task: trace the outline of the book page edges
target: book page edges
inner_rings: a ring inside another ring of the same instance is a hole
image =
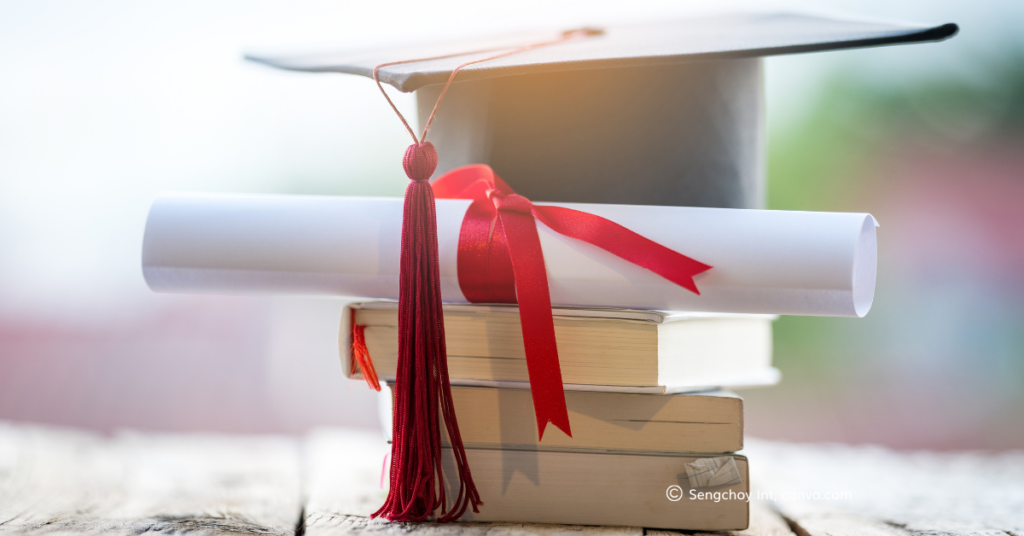
[[[711,377],[701,378],[690,383],[665,386],[622,386],[571,384],[563,384],[564,390],[575,391],[624,393],[641,394],[678,394],[716,392],[726,389],[736,389],[768,386],[777,384],[781,378],[781,373],[772,366],[764,370],[753,373],[728,377]],[[482,380],[467,380],[451,379],[451,385],[456,386],[514,389],[530,389],[529,382],[517,382]],[[394,384],[394,376],[380,375],[380,380]],[[358,372],[347,377],[354,379],[362,379],[362,375]]]
[[[674,394],[714,390],[768,386],[777,384],[781,378],[781,372],[772,366],[760,370],[742,374],[717,375],[695,378],[691,381],[658,386],[623,386],[564,384],[565,390],[658,394]],[[339,352],[343,375],[350,379],[363,379],[361,372],[354,367],[351,352],[354,309],[397,309],[397,302],[389,301],[348,302],[344,307],[339,327]],[[671,313],[652,311],[635,311],[620,309],[598,310],[594,316],[585,316],[574,314],[582,310],[574,308],[557,308],[554,310],[574,313],[563,316],[587,318],[613,318],[627,320],[640,320],[639,315],[645,315],[649,318],[661,318],[664,322],[669,317],[672,321],[699,318],[760,318],[774,320],[774,315]],[[529,382],[513,382],[482,380],[462,380],[452,379],[451,384],[457,385],[507,388],[529,388]],[[501,312],[518,313],[518,307],[506,305],[446,305],[445,308],[469,312]],[[623,318],[618,315],[624,313],[639,313],[635,318]],[[380,374],[380,380],[394,382],[394,377]]]
[[[725,318],[757,318],[775,320],[778,315],[729,313],[708,313],[684,311],[638,310],[632,309],[556,306],[552,308],[553,316],[568,318],[631,320],[652,322],[657,324],[692,319]],[[518,306],[507,304],[443,304],[445,312],[518,314],[519,310]],[[348,305],[353,309],[397,310],[397,302],[386,300],[374,300],[363,302],[354,302]]]

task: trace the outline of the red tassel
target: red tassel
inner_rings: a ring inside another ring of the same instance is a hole
[[[390,487],[386,502],[372,517],[382,516],[392,521],[422,521],[428,519],[439,506],[442,510],[438,522],[452,521],[462,516],[470,505],[476,513],[482,503],[472,479],[453,407],[447,365],[440,285],[435,205],[433,192],[428,180],[437,166],[437,152],[430,142],[411,145],[404,154],[403,165],[411,181],[406,190],[402,233],[399,308],[399,351],[396,379]],[[458,470],[459,492],[450,510],[447,506],[443,479],[439,414],[443,415]]]

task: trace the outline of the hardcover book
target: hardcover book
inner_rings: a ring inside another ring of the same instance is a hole
[[[747,461],[743,455],[731,455],[739,482],[705,488],[691,488],[686,466],[723,455],[676,455],[585,453],[467,448],[466,453],[475,483],[484,504],[478,513],[468,512],[460,519],[468,521],[551,523],[587,525],[610,525],[681,530],[719,531],[746,529],[749,523],[748,495],[750,490]],[[455,470],[450,448],[443,449],[444,471],[448,474]],[[447,480],[449,496],[456,496],[458,484]]]
[[[560,367],[565,389],[662,394],[773,384],[779,380],[779,372],[771,366],[771,315],[702,314],[609,309],[557,307],[553,311]],[[449,374],[453,385],[472,385],[496,387],[527,387],[528,377],[518,307],[501,305],[444,305],[444,312]],[[363,377],[350,352],[353,325],[364,326],[365,340],[376,372],[383,381],[394,381],[397,362],[397,304],[393,302],[348,303],[343,313],[340,341],[343,368],[347,378]]]

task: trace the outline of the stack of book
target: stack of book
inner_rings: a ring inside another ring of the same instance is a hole
[[[679,313],[593,308],[555,308],[554,322],[572,437],[551,425],[539,441],[528,377],[518,310],[515,306],[445,305],[445,321],[449,371],[456,414],[474,480],[484,502],[479,513],[467,515],[464,520],[615,525],[694,530],[734,530],[747,528],[749,483],[746,457],[737,453],[743,446],[743,399],[722,388],[773,384],[779,375],[771,365],[771,316]],[[361,326],[376,373],[384,381],[393,382],[397,361],[397,304],[388,301],[349,304],[343,316],[343,344],[353,325]],[[349,378],[363,377],[345,343],[343,365]],[[451,462],[444,473],[455,474]]]

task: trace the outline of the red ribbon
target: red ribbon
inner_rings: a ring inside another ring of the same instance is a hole
[[[432,182],[436,198],[472,199],[461,226],[458,250],[458,274],[461,290],[468,301],[475,303],[518,303],[529,377],[540,439],[549,421],[571,437],[558,357],[547,277],[536,222],[539,221],[560,234],[592,244],[632,263],[650,270],[699,295],[693,277],[712,267],[656,243],[614,222],[592,214],[557,206],[538,206],[516,193],[486,165],[470,165],[449,172]]]

